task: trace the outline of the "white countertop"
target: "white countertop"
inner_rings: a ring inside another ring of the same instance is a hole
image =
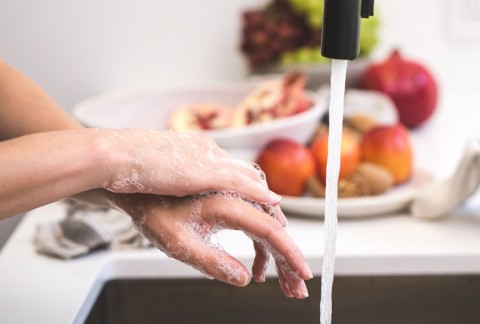
[[[36,323],[40,317],[44,323],[81,323],[88,314],[104,283],[110,279],[123,278],[157,278],[202,277],[198,272],[166,256],[153,248],[133,251],[101,251],[72,261],[63,261],[37,254],[32,243],[32,234],[38,222],[61,217],[64,213],[63,204],[56,203],[38,209],[27,215],[0,254],[0,315],[4,323]],[[431,274],[480,274],[480,203],[477,208],[467,207],[460,210],[450,217],[436,222],[417,220],[403,214],[381,217],[344,220],[339,222],[335,271],[337,275],[386,275]],[[320,275],[323,249],[323,222],[318,220],[290,218],[288,231],[303,251],[315,275]],[[219,235],[219,240],[230,253],[250,266],[253,255],[252,245],[242,233],[227,231]],[[268,275],[274,275],[273,264],[268,269]]]
[[[83,323],[105,281],[118,278],[156,278],[201,277],[198,272],[166,256],[153,248],[133,251],[101,251],[72,261],[63,261],[37,254],[32,243],[33,233],[38,222],[64,217],[64,204],[55,203],[35,210],[27,214],[0,253],[0,319],[6,323]],[[340,219],[338,228],[337,253],[335,268],[336,275],[396,275],[423,274],[480,274],[480,195],[476,194],[467,204],[445,219],[432,222],[414,219],[404,213],[372,218]],[[443,178],[452,172],[460,156],[465,142],[478,128],[480,106],[478,97],[458,96],[446,100],[448,106],[457,105],[462,109],[442,109],[429,125],[414,134],[417,164],[421,166],[427,165],[437,178]],[[323,223],[320,219],[291,218],[287,229],[305,255],[315,275],[320,275],[324,240]],[[253,249],[250,242],[241,232],[226,231],[219,234],[219,239],[227,251],[250,266],[253,255]],[[268,275],[275,275],[273,264],[268,268]]]

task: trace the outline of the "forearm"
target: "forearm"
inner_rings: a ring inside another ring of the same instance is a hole
[[[76,192],[82,187],[90,187],[87,182],[80,185],[70,186],[71,180],[67,177],[63,177],[59,182],[49,183],[56,171],[48,176],[42,175],[41,180],[39,176],[47,171],[40,161],[45,158],[52,167],[55,163],[51,158],[55,153],[69,145],[55,146],[68,137],[58,137],[53,140],[49,135],[46,143],[41,142],[46,136],[39,137],[33,136],[6,142],[1,141],[36,133],[72,129],[79,129],[84,128],[67,113],[37,84],[19,71],[0,59],[0,163],[1,167],[0,174],[4,179],[8,176],[9,184],[5,181],[0,186],[0,218],[11,215],[13,211],[26,211],[30,209],[66,196],[71,192]],[[74,198],[80,200],[102,205],[109,205],[109,193],[103,189],[95,189],[84,193],[76,194]],[[57,161],[58,167],[68,174],[67,166],[79,168],[79,162],[83,162],[85,167],[91,160],[86,161],[85,156],[80,156],[76,164],[72,164],[60,155],[63,162]],[[17,143],[22,146],[23,152],[13,148]],[[10,160],[10,152],[15,152],[16,160]],[[23,181],[12,186],[12,178],[16,183],[16,177]],[[28,139],[35,141],[36,145],[27,144]],[[8,163],[11,172],[5,172]],[[18,171],[13,171],[12,167],[16,164]],[[93,153],[90,147],[87,147],[88,153]],[[78,150],[70,154],[80,154]],[[19,170],[22,176],[17,176]],[[20,169],[26,164],[26,168]],[[20,159],[19,164],[16,159]],[[67,187],[64,182],[68,182]],[[64,189],[61,193],[60,188]],[[45,188],[42,184],[46,184]]]
[[[117,167],[117,157],[109,158],[110,150],[108,138],[103,137],[100,131],[85,129],[49,132],[27,135],[0,143],[0,202],[0,219],[32,209],[68,196],[75,195],[84,191],[102,187],[104,183],[110,180],[111,174]],[[98,203],[105,197],[98,196]]]

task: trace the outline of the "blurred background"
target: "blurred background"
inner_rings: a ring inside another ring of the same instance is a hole
[[[248,59],[241,49],[243,21],[243,13],[247,10],[262,8],[273,2],[260,0],[231,0],[227,1],[209,0],[180,0],[174,1],[146,0],[141,2],[130,0],[76,1],[54,0],[37,1],[31,0],[5,0],[0,3],[0,57],[24,72],[40,84],[68,111],[72,111],[75,104],[86,98],[109,91],[155,85],[175,86],[243,80],[251,75],[252,70]],[[377,42],[368,54],[369,59],[385,59],[394,48],[400,49],[405,56],[425,63],[436,76],[441,89],[440,99],[450,91],[470,93],[476,91],[480,82],[480,68],[477,60],[480,56],[480,0],[376,0],[376,12],[379,22]],[[18,220],[3,221],[0,227],[0,247]],[[447,109],[457,109],[461,114],[461,107],[452,106]]]
[[[3,0],[0,5],[0,56],[26,73],[39,83],[69,111],[79,100],[111,90],[149,85],[179,85],[244,79],[249,73],[248,62],[240,51],[242,15],[245,10],[264,6],[272,1],[256,0],[204,1],[184,0],[173,1],[145,0],[140,4],[134,0],[75,1],[53,0],[40,1],[26,0]],[[383,0],[376,2],[376,12],[380,21],[379,42],[372,53],[372,57],[384,58],[394,48],[400,48],[405,55],[425,62],[438,77],[443,89],[458,88],[473,88],[480,83],[480,76],[476,62],[480,54],[480,0]]]

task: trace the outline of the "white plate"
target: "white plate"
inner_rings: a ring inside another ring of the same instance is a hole
[[[339,218],[376,216],[395,212],[406,208],[415,196],[419,189],[432,182],[433,178],[428,172],[420,170],[416,170],[409,182],[398,186],[381,195],[369,197],[339,199],[337,206],[337,215]],[[309,197],[299,197],[283,196],[281,202],[282,210],[292,216],[296,215],[306,216],[316,218],[323,218],[324,214],[325,203],[324,199]]]
[[[153,129],[167,129],[172,110],[180,105],[188,103],[213,103],[231,106],[236,106],[258,83],[247,83],[209,85],[190,87],[169,88],[157,87],[146,89],[134,89],[103,94],[85,100],[76,105],[73,110],[73,116],[80,122],[89,127],[116,128],[128,128],[135,127]],[[316,128],[321,117],[327,109],[327,102],[325,98],[313,93],[307,92],[314,105],[308,110],[288,117],[276,119],[268,123],[248,125],[243,127],[211,131],[206,132],[224,149],[247,150],[255,152],[273,139],[282,137],[291,139],[304,144],[310,139]]]

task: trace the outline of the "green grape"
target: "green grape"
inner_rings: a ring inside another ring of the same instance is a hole
[[[290,51],[282,54],[280,58],[280,61],[282,65],[290,65],[296,62],[296,55],[295,51]]]
[[[296,51],[296,59],[298,63],[308,63],[312,61],[312,57],[311,52],[309,48],[303,47],[305,48],[301,48]]]
[[[289,0],[288,2],[292,7],[294,9],[299,13],[303,13],[304,12],[307,5],[306,6],[306,2],[309,0]]]
[[[307,20],[308,24],[313,28],[318,29],[320,29],[323,23],[323,13],[321,14],[312,14],[308,15]]]
[[[374,49],[378,42],[378,34],[380,22],[377,16],[373,16],[368,19],[362,19],[361,23],[360,46],[360,56],[368,56]]]
[[[321,55],[320,47],[303,47],[293,51],[287,52],[282,54],[280,62],[283,66],[287,66],[297,64],[323,64],[331,62],[331,60]]]
[[[315,29],[320,29],[323,22],[323,10],[324,4],[323,0],[288,0],[288,2],[296,12],[304,16],[309,26]]]
[[[321,13],[319,14],[323,15],[324,3],[324,1],[322,0],[307,0],[305,1],[306,3],[305,12],[309,14],[316,14]]]

